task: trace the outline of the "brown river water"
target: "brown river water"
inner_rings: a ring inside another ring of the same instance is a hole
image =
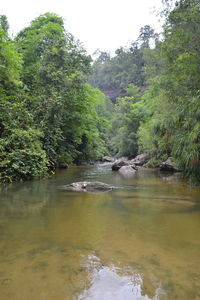
[[[176,176],[161,175],[158,171],[141,169],[131,178],[123,178],[116,172],[112,172],[109,165],[85,167],[73,167],[67,170],[58,172],[49,179],[38,181],[15,184],[7,187],[1,187],[0,194],[0,300],[129,300],[161,300],[165,299],[200,300],[200,189],[190,187]],[[98,194],[82,192],[63,191],[60,187],[71,182],[85,180],[100,181],[117,186],[114,190]]]

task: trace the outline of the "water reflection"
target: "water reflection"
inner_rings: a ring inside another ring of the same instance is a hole
[[[121,269],[114,266],[115,265],[107,266],[103,266],[99,258],[95,256],[89,255],[87,261],[85,265],[89,270],[90,286],[81,293],[76,299],[79,300],[159,300],[159,293],[164,295],[164,291],[160,288],[157,288],[153,297],[154,298],[149,298],[148,296],[143,294],[142,290],[143,282],[142,276],[134,271],[130,267]]]

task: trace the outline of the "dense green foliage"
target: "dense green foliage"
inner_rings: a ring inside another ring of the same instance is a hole
[[[116,50],[114,58],[107,53],[99,51],[98,56],[93,65],[93,72],[89,79],[89,82],[100,89],[106,94],[108,95],[114,104],[112,108],[109,109],[110,113],[108,116],[111,122],[111,126],[107,128],[107,134],[109,142],[107,144],[108,151],[113,155],[118,157],[123,156],[127,156],[134,157],[138,152],[138,137],[137,133],[144,114],[144,107],[141,105],[142,95],[147,86],[147,82],[145,78],[147,73],[145,61],[145,54],[152,51],[150,47],[158,44],[158,36],[150,26],[146,25],[140,29],[139,38],[128,47],[122,47]]]
[[[108,54],[102,53],[94,64],[94,74],[91,80],[93,84],[106,92],[113,88],[116,92],[114,96],[123,94],[123,98],[117,99],[111,119],[112,128],[109,132],[111,143],[110,148],[112,153],[118,156],[124,155],[133,156],[139,151],[149,153],[155,161],[165,159],[171,155],[175,158],[181,170],[188,176],[194,180],[199,181],[200,177],[200,50],[200,5],[198,0],[179,0],[171,11],[165,10],[168,15],[163,30],[162,41],[159,41],[157,36],[149,26],[143,27],[140,32],[139,39],[134,43],[135,47],[123,48],[116,51],[116,55],[111,59]],[[131,82],[139,87],[138,94],[136,98],[126,89]],[[149,39],[154,38],[154,47],[150,45]]]
[[[62,162],[79,164],[86,161],[97,160],[106,153],[111,155],[132,157],[144,151],[154,158],[151,163],[163,160],[170,156],[174,157],[183,173],[197,182],[200,178],[200,12],[200,5],[198,0],[178,0],[172,10],[165,10],[166,19],[161,40],[148,24],[141,28],[138,39],[129,46],[117,49],[113,58],[106,52],[97,51],[97,57],[92,66],[93,73],[91,73],[91,59],[80,44],[64,28],[63,19],[56,15],[48,13],[38,17],[26,28],[19,33],[14,41],[9,38],[7,20],[5,16],[0,16],[0,181],[26,180],[43,176],[50,170],[54,169]],[[106,97],[102,92],[111,97]]]
[[[164,30],[164,40],[155,51],[152,56],[154,61],[156,55],[159,67],[150,81],[150,87],[145,96],[149,102],[154,103],[151,117],[144,119],[139,131],[139,141],[141,150],[149,152],[153,155],[171,155],[178,161],[180,168],[188,175],[198,180],[200,179],[200,76],[200,54],[199,50],[200,42],[200,6],[198,1],[184,0],[186,1],[179,1],[174,9],[169,15]],[[149,63],[151,69],[153,63]]]
[[[118,157],[123,156],[136,156],[138,151],[137,138],[137,132],[140,122],[140,114],[138,106],[139,102],[141,98],[141,94],[138,87],[137,87],[132,84],[130,84],[126,91],[129,95],[122,98],[117,98],[117,102],[114,106],[114,112],[111,120],[112,120],[111,124],[112,126],[110,132],[109,130],[111,144],[110,147],[112,154]]]
[[[9,38],[7,30],[8,26],[6,17],[1,15],[0,24],[0,126],[0,181],[24,180],[44,176],[48,169],[54,169],[61,162],[71,163],[100,158],[105,153],[105,145],[102,138],[104,118],[98,114],[97,106],[104,108],[104,95],[99,91],[86,84],[90,68],[91,59],[79,43],[75,41],[74,37],[65,31],[62,18],[54,14],[47,13],[32,21],[31,25],[20,32],[14,42]]]

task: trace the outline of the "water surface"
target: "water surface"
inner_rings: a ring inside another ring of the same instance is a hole
[[[200,300],[200,188],[191,188],[178,178],[159,174],[158,171],[141,169],[131,178],[125,178],[110,170],[110,166],[91,166],[89,167],[74,167],[65,171],[61,171],[51,178],[39,181],[15,184],[1,189],[0,196],[0,299],[7,300],[54,300],[158,300],[167,299]],[[58,188],[71,182],[84,180],[97,180],[119,187],[111,192],[97,194],[67,191]]]

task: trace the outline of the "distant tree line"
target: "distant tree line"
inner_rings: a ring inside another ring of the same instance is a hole
[[[88,81],[95,87],[97,87],[102,90],[105,94],[109,96],[114,103],[116,98],[122,96],[126,96],[126,89],[130,83],[134,84],[142,88],[146,88],[145,73],[144,49],[149,48],[154,45],[158,42],[158,34],[155,33],[153,27],[146,25],[141,28],[137,41],[132,42],[130,46],[121,47],[115,51],[115,54],[112,58],[109,53],[98,50],[93,54],[98,58],[94,61],[93,68],[93,72]]]

